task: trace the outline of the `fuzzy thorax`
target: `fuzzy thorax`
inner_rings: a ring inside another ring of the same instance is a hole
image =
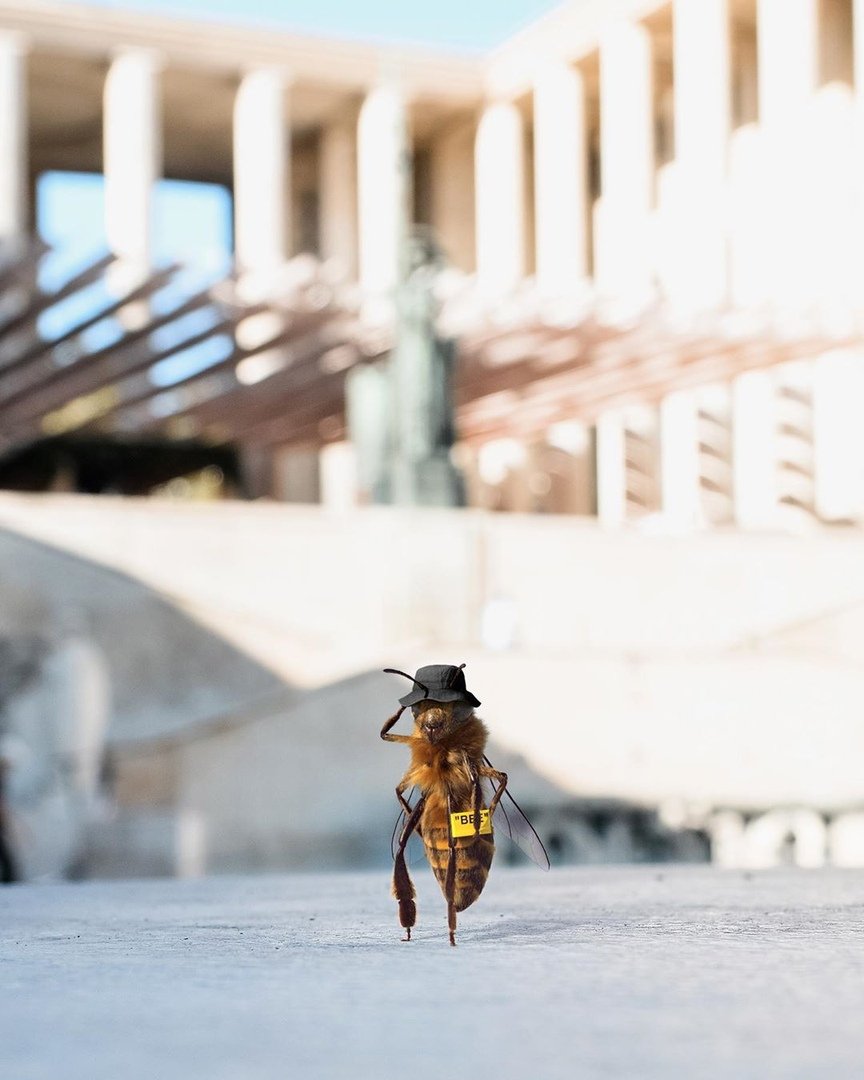
[[[448,794],[457,805],[473,796],[473,776],[482,764],[488,733],[482,721],[472,713],[466,720],[454,725],[448,725],[431,741],[424,732],[423,719],[428,717],[430,709],[415,719],[415,728],[410,743],[411,761],[405,777],[408,786],[416,786],[427,798],[427,803],[440,801],[445,806]],[[441,705],[442,710],[449,711],[448,705]]]

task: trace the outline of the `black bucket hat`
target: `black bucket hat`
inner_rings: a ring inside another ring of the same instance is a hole
[[[413,677],[397,669],[382,669],[388,673],[400,674],[416,683],[414,689],[399,700],[400,705],[407,707],[426,699],[439,702],[465,701],[477,707],[482,703],[467,689],[463,672],[464,664],[458,666],[448,665],[429,665],[419,668]]]

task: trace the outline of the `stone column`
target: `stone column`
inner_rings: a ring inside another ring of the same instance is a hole
[[[399,279],[407,212],[409,183],[407,153],[406,111],[402,92],[394,85],[387,82],[370,91],[363,104],[359,116],[357,140],[359,262],[359,280],[364,293],[364,314],[372,321],[385,321],[392,316],[393,294]]]
[[[288,79],[284,71],[277,68],[263,68],[246,73],[239,85],[234,106],[233,146],[235,238],[235,257],[240,272],[266,273],[275,270],[290,255],[290,163],[291,139],[286,106]]]
[[[354,446],[348,440],[322,446],[319,455],[320,489],[320,501],[323,506],[334,511],[347,512],[358,504],[358,484],[356,454]]]
[[[274,456],[271,447],[240,443],[240,461],[243,497],[251,499],[272,498],[274,491]]]
[[[801,311],[813,303],[813,276],[818,273],[813,247],[818,241],[813,215],[815,196],[813,177],[819,163],[813,160],[811,112],[818,74],[819,48],[819,0],[758,0],[758,66],[760,118],[769,170],[764,210],[766,226],[767,273],[774,305],[797,318]]]
[[[557,492],[552,491],[557,500],[552,512],[558,512],[590,515],[596,512],[596,464],[591,430],[581,421],[571,420],[557,422],[547,429],[546,442],[551,451],[560,455],[559,461],[564,467],[559,470],[560,479]]]
[[[174,846],[174,871],[177,877],[183,879],[195,879],[207,873],[208,841],[207,818],[201,811],[191,806],[180,806],[175,819]]]
[[[815,270],[810,279],[818,302],[821,326],[835,337],[854,334],[857,316],[862,307],[860,283],[864,274],[864,229],[862,223],[864,176],[864,89],[860,75],[856,81],[854,71],[864,71],[860,66],[855,67],[855,35],[864,40],[864,29],[853,25],[853,18],[864,19],[864,7],[845,0],[821,0],[819,11],[819,71],[810,124],[806,134],[806,158],[813,171],[813,194],[806,210],[813,239],[812,257]],[[858,62],[864,62],[864,54],[857,52]]]
[[[853,70],[856,75],[854,79],[855,133],[854,143],[856,192],[857,198],[855,209],[855,226],[859,260],[855,266],[855,280],[859,280],[864,270],[864,80],[859,73],[864,73],[864,0],[853,0]]]
[[[161,66],[158,54],[144,49],[119,53],[109,68],[104,89],[104,159],[106,231],[109,248],[120,259],[111,276],[119,291],[131,287],[146,275],[152,260],[153,188],[162,174],[162,135],[159,75]]]
[[[578,69],[563,62],[551,61],[536,77],[534,87],[534,145],[537,284],[542,295],[555,297],[570,294],[587,273],[587,145],[585,113],[585,91],[582,75]]]
[[[28,180],[26,93],[26,45],[22,37],[12,33],[1,33],[0,38],[0,134],[0,243],[21,238],[27,232],[28,220],[27,184]]]
[[[667,395],[660,404],[660,460],[661,482],[660,487],[662,511],[675,525],[690,527],[698,523],[700,516],[700,477],[698,411],[696,396],[693,392],[681,390]]]
[[[864,355],[859,351],[838,349],[815,359],[813,374],[813,438],[815,505],[816,514],[822,520],[831,521],[861,520],[864,516],[864,432],[860,420],[860,403],[864,394]]]
[[[319,211],[320,219],[321,254],[325,260],[334,260],[347,277],[353,278],[356,274],[357,254],[357,163],[356,128],[353,123],[341,122],[329,125],[323,130],[319,147],[320,193]]]
[[[475,186],[476,208],[477,276],[481,290],[489,297],[501,297],[512,291],[523,278],[525,264],[524,125],[518,108],[513,102],[497,101],[486,105],[478,125],[475,147]]]
[[[765,372],[755,371],[740,375],[734,380],[732,394],[733,487],[734,515],[736,523],[742,528],[758,528],[770,526],[777,518],[776,394],[771,375]]]
[[[727,300],[727,270],[725,200],[728,148],[731,128],[730,15],[727,0],[674,0],[674,78],[675,148],[680,213],[676,217],[678,263],[675,274],[676,299],[689,310],[718,308]]]
[[[654,163],[652,50],[648,29],[636,22],[620,19],[612,22],[604,29],[600,44],[600,104],[601,194],[596,245],[596,280],[601,292],[625,302],[642,302],[649,297],[652,286],[652,261],[649,245],[649,217],[653,201]]]
[[[764,125],[787,128],[799,119],[816,85],[818,72],[818,0],[757,0],[758,24],[758,62],[760,119]]]
[[[512,457],[505,477],[501,486],[507,511],[522,513],[530,513],[534,508],[534,498],[532,494],[530,483],[533,464],[534,448],[525,439],[511,439]]]
[[[853,73],[858,73],[864,71],[864,0],[852,0],[853,56]],[[859,123],[864,117],[864,80],[855,77],[854,86],[859,112]]]
[[[625,522],[627,515],[626,434],[623,416],[620,412],[608,412],[598,417],[596,424],[596,484],[598,521],[605,526],[617,527]]]
[[[271,493],[274,498],[283,502],[305,504],[316,504],[320,502],[321,494],[319,452],[316,448],[290,447],[277,447],[272,451],[273,463],[273,475]]]

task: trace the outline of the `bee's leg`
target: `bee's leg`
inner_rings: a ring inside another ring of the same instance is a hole
[[[382,740],[400,743],[408,743],[412,741],[412,737],[404,735],[390,734],[390,730],[396,723],[399,719],[406,706],[402,706],[397,712],[386,721],[381,730],[380,735]]]
[[[392,892],[398,903],[400,924],[406,931],[405,941],[411,941],[411,928],[416,922],[416,905],[415,900],[416,892],[407,869],[404,853],[408,840],[418,824],[424,805],[424,801],[422,797],[410,813],[403,828],[395,856]]]
[[[397,798],[406,814],[410,816],[413,809],[412,807],[404,797],[405,791],[410,785],[404,776],[395,790]]]
[[[478,775],[482,777],[486,777],[495,781],[498,785],[497,789],[490,803],[489,814],[491,819],[504,791],[506,790],[508,778],[506,773],[488,767],[482,766],[478,770]]]
[[[457,923],[455,901],[456,869],[457,856],[456,851],[456,839],[452,834],[450,814],[452,810],[449,795],[447,801],[448,809],[449,855],[445,881],[445,896],[448,908],[448,917],[449,939],[451,946],[456,946],[455,934]]]
[[[475,772],[474,779],[474,830],[475,838],[480,836],[482,801],[482,790],[479,776]]]
[[[480,835],[481,819],[482,801],[483,795],[480,780],[480,773],[476,764],[465,754],[465,762],[470,775],[473,787],[473,799],[474,833],[475,839]]]

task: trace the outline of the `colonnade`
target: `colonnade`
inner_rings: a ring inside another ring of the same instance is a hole
[[[729,310],[760,313],[767,334],[792,336],[816,329],[848,331],[863,308],[857,271],[864,245],[864,111],[864,62],[864,0],[670,0],[645,17],[603,14],[589,45],[549,40],[536,57],[531,78],[507,82],[491,57],[486,66],[486,91],[463,116],[471,137],[461,143],[446,124],[425,135],[432,160],[427,196],[434,224],[451,214],[446,230],[479,297],[493,307],[529,285],[539,299],[573,298],[580,291],[639,310],[659,298],[686,321]],[[749,371],[721,387],[672,390],[662,402],[636,407],[611,405],[590,424],[596,483],[590,501],[610,524],[658,510],[676,519],[769,524],[790,507],[831,519],[858,513],[860,477],[847,455],[860,449],[846,402],[857,383],[857,362],[834,354],[805,363],[802,387],[783,388],[783,372]],[[374,83],[321,125],[317,148],[318,253],[357,281],[366,317],[388,321],[412,186],[411,100],[397,80]],[[291,134],[294,78],[290,70],[268,65],[237,74],[232,126],[235,249],[238,271],[266,283],[292,253]],[[103,126],[106,232],[121,275],[139,276],[151,260],[153,184],[162,173],[162,56],[140,46],[113,56],[104,83]],[[27,38],[0,31],[0,242],[28,230]],[[672,119],[667,158],[658,155],[659,94]],[[782,410],[796,410],[802,438],[793,453]],[[742,30],[741,11],[749,6],[752,21]]]
[[[478,240],[478,275],[483,278],[502,266],[526,268],[521,244],[528,231],[525,217],[535,217],[536,283],[541,295],[564,295],[589,272],[598,295],[638,307],[654,296],[687,316],[732,306],[767,306],[787,322],[802,314],[835,327],[841,305],[862,307],[860,295],[849,290],[864,223],[852,180],[864,167],[861,138],[864,110],[864,65],[864,4],[859,0],[792,0],[753,0],[748,19],[742,22],[742,6],[726,0],[675,0],[657,10],[664,23],[609,15],[598,21],[596,47],[576,58],[566,56],[566,44],[551,43],[529,91],[530,109],[499,96],[482,114],[481,133],[489,115],[509,115],[510,129],[502,129],[494,149],[478,143],[478,228],[495,237],[495,252]],[[518,191],[486,191],[484,152],[518,175],[523,142],[514,132],[518,117],[533,128],[534,203],[520,198]],[[671,155],[664,161],[657,140],[662,123],[658,58],[670,69]],[[600,182],[585,183],[592,125],[595,129]]]
[[[538,57],[532,84],[503,92],[490,60],[487,99],[476,103],[473,167],[475,245],[472,264],[482,296],[505,297],[532,271],[540,296],[566,296],[592,276],[601,296],[641,300],[657,290],[689,311],[774,298],[789,307],[811,303],[814,269],[805,248],[817,244],[828,261],[842,246],[835,227],[828,244],[805,225],[831,176],[851,105],[837,98],[815,108],[814,95],[822,75],[846,78],[842,60],[825,61],[827,39],[833,34],[839,49],[854,29],[855,52],[864,55],[864,0],[839,0],[825,8],[816,0],[752,0],[758,49],[748,57],[735,42],[735,12],[729,0],[672,0],[663,12],[670,53],[674,156],[669,176],[658,175],[656,96],[658,33],[650,21],[605,15],[590,54],[567,55],[566,43],[549,43],[549,55]],[[411,103],[393,82],[370,86],[356,116],[346,114],[322,126],[319,154],[320,254],[341,259],[371,297],[392,289],[410,178],[405,166]],[[292,77],[290,71],[268,66],[238,76],[232,130],[237,262],[243,270],[272,268],[291,254],[290,174]],[[161,168],[160,56],[140,47],[113,57],[104,84],[104,161],[109,245],[123,259],[146,262],[151,228],[150,193]],[[0,32],[0,238],[22,232],[27,224],[26,39]],[[750,65],[757,85],[759,145],[739,130],[741,65]],[[828,123],[831,146],[819,144],[822,172],[814,164],[811,141]],[[854,27],[832,27],[845,3],[854,6]],[[596,138],[600,183],[588,174],[592,138]],[[848,85],[860,114],[864,79],[855,87]]]
[[[153,48],[130,48],[115,55],[108,67],[103,86],[102,133],[106,234],[109,247],[121,265],[138,271],[149,266],[152,258],[153,190],[163,171],[163,126],[166,121],[161,96],[162,55]],[[291,254],[291,73],[273,66],[250,71],[238,78],[229,143],[233,150],[234,239],[237,268],[242,272],[257,274],[275,271]],[[0,128],[0,242],[24,238],[30,229],[27,85],[27,42],[23,35],[0,32],[0,110],[5,122]],[[322,255],[343,258],[352,269],[356,259],[354,235],[356,229],[355,134],[352,126],[340,121],[322,131],[321,151]],[[379,123],[365,141],[380,144]],[[365,272],[371,283],[381,271],[371,265]]]

